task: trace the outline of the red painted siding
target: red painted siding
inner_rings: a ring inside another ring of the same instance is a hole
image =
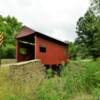
[[[68,49],[68,47],[58,44],[52,41],[48,40],[35,36],[35,58],[37,59],[41,59],[41,62],[44,64],[50,64],[48,65],[57,64],[61,64],[62,60],[63,61],[67,63],[68,61],[68,55],[65,54],[69,51],[67,51]],[[44,53],[40,52],[40,47],[41,45],[45,45],[46,49],[46,53]]]
[[[19,45],[17,40],[16,49],[16,58],[18,62],[19,54]]]

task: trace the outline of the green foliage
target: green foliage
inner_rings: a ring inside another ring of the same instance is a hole
[[[76,44],[78,49],[78,56],[82,59],[91,59],[92,58],[88,50],[84,45],[80,44]]]
[[[38,88],[37,93],[37,100],[67,100],[68,99],[68,95],[63,81],[61,78],[57,77],[53,78],[52,78],[48,80],[44,80],[46,81]]]
[[[76,41],[78,45],[79,43],[85,47],[85,49],[86,47],[89,53],[94,59],[98,57],[99,55],[100,57],[100,27],[99,29],[100,25],[100,18],[95,16],[95,14],[89,9],[84,16],[85,17],[82,17],[78,20],[77,25],[76,31],[78,35],[78,39],[77,37]]]
[[[47,77],[50,78],[53,76],[53,71],[50,67],[50,69],[47,69]]]
[[[99,14],[100,16],[100,0],[90,0],[91,2],[91,8],[97,13],[95,14]]]
[[[76,42],[72,43],[69,43],[69,52],[68,50],[69,54],[69,58],[72,60],[84,59],[89,58],[87,59],[91,58],[91,56],[87,48],[83,45]]]
[[[4,46],[2,46],[2,52],[1,50],[2,54],[2,57],[7,58],[8,57],[9,58],[13,58],[14,57],[15,59],[15,45],[10,44],[6,44],[4,48]]]
[[[70,59],[76,60],[78,51],[77,45],[74,43],[69,43],[69,52],[68,50]]]
[[[20,52],[19,50],[20,54],[25,55],[26,55],[26,49],[24,48],[20,48]]]
[[[2,57],[5,58],[14,58],[15,56],[15,50],[16,42],[16,38],[15,38],[17,33],[21,28],[22,27],[22,23],[17,21],[18,20],[14,17],[9,16],[5,17],[4,17],[0,15],[0,32],[3,32],[4,40],[2,48]]]
[[[96,88],[100,88],[100,76],[99,78],[100,74],[100,69],[99,65],[100,63],[99,62],[95,63],[96,62],[92,62],[90,63],[86,62],[82,65],[85,66],[86,70],[86,87],[90,90]]]
[[[84,61],[80,62],[74,61],[70,63],[66,66],[65,65],[62,71],[60,79],[59,77],[55,77],[48,80],[45,80],[40,86],[37,91],[37,99],[40,100],[70,100],[70,98],[75,98],[77,94],[81,93],[88,94],[94,97],[90,97],[93,98],[97,96],[99,96],[100,91],[99,87],[100,89],[100,77],[99,79],[100,73],[100,69],[99,64],[100,64],[98,60],[98,62],[88,61],[82,62]],[[96,88],[97,90],[94,89]],[[90,100],[88,97],[87,98]]]
[[[41,83],[37,88],[35,88],[34,81],[34,79],[33,79],[28,82],[23,82],[19,80],[13,85],[11,85],[11,80],[10,81],[8,76],[9,70],[7,67],[2,67],[0,70],[0,100],[73,100],[78,97],[80,98],[79,100],[84,100],[81,98],[82,97],[78,94],[87,95],[85,96],[89,95],[88,97],[84,97],[87,99],[83,99],[86,100],[99,100],[100,98],[100,66],[100,60],[96,61],[71,61],[68,65],[64,65],[62,70],[61,75],[60,77],[55,76],[48,79],[44,79]],[[13,80],[12,79],[13,83],[15,83],[15,80]],[[36,81],[36,85],[38,84]],[[94,99],[91,99],[92,98]]]
[[[94,98],[94,100],[100,100],[100,88],[95,88],[92,92],[92,94]]]

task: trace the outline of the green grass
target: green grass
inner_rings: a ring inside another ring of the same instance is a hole
[[[62,72],[61,73],[61,77],[56,76],[48,79],[44,79],[42,83],[36,88],[34,88],[34,85],[32,85],[34,82],[34,80],[31,80],[31,81],[27,83],[21,82],[15,83],[17,84],[12,85],[12,81],[10,80],[8,75],[9,73],[9,68],[7,67],[2,67],[0,70],[0,100],[100,100],[100,62],[98,61],[72,61],[74,62],[70,62],[67,66],[63,66]]]
[[[60,79],[59,77],[55,77],[48,80],[45,80],[43,84],[40,86],[38,92],[37,90],[37,95],[38,99],[36,100],[75,100],[73,99],[78,100],[76,99],[74,98],[80,98],[79,100],[100,100],[100,63],[98,60],[97,62],[91,61],[73,61],[75,62],[71,62],[66,66],[64,66],[62,71]]]

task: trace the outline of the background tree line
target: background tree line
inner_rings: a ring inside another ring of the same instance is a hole
[[[21,29],[22,25],[22,23],[18,21],[15,17],[10,17],[12,16],[3,17],[1,14],[0,17],[0,32],[3,32],[4,39],[3,40],[3,44],[1,50],[2,58],[15,58],[15,54],[16,48],[15,50],[16,42],[16,33]]]
[[[80,17],[78,21],[77,20],[76,32],[78,37],[76,38],[75,42],[70,44],[71,45],[69,51],[69,52],[71,59],[77,59],[75,58],[79,57],[83,59],[87,58],[91,58],[95,59],[99,57],[100,57],[100,0],[91,0],[91,2],[90,6],[88,10],[84,15],[85,16]]]
[[[74,43],[69,43],[69,56],[71,59],[82,58],[80,59],[91,58],[95,59],[99,57],[100,57],[100,0],[90,0],[90,6],[88,10],[84,15],[85,16],[80,17],[77,22],[76,28],[76,32],[78,37],[76,39]],[[18,21],[15,17],[10,17],[12,16],[3,17],[1,14],[0,17],[0,32],[3,32],[4,34],[4,40],[1,50],[2,48],[2,57],[5,58],[15,58],[15,54],[16,38],[15,40],[16,35],[18,32],[22,27],[22,23]]]

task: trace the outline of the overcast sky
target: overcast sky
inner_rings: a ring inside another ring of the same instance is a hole
[[[0,0],[0,14],[4,16],[5,16],[9,15],[14,16],[25,25],[31,27],[33,29],[51,36],[64,41],[65,40],[70,41],[74,41],[76,37],[75,29],[76,25],[76,23],[79,17],[83,16],[84,14],[87,10],[89,6],[89,0]]]

